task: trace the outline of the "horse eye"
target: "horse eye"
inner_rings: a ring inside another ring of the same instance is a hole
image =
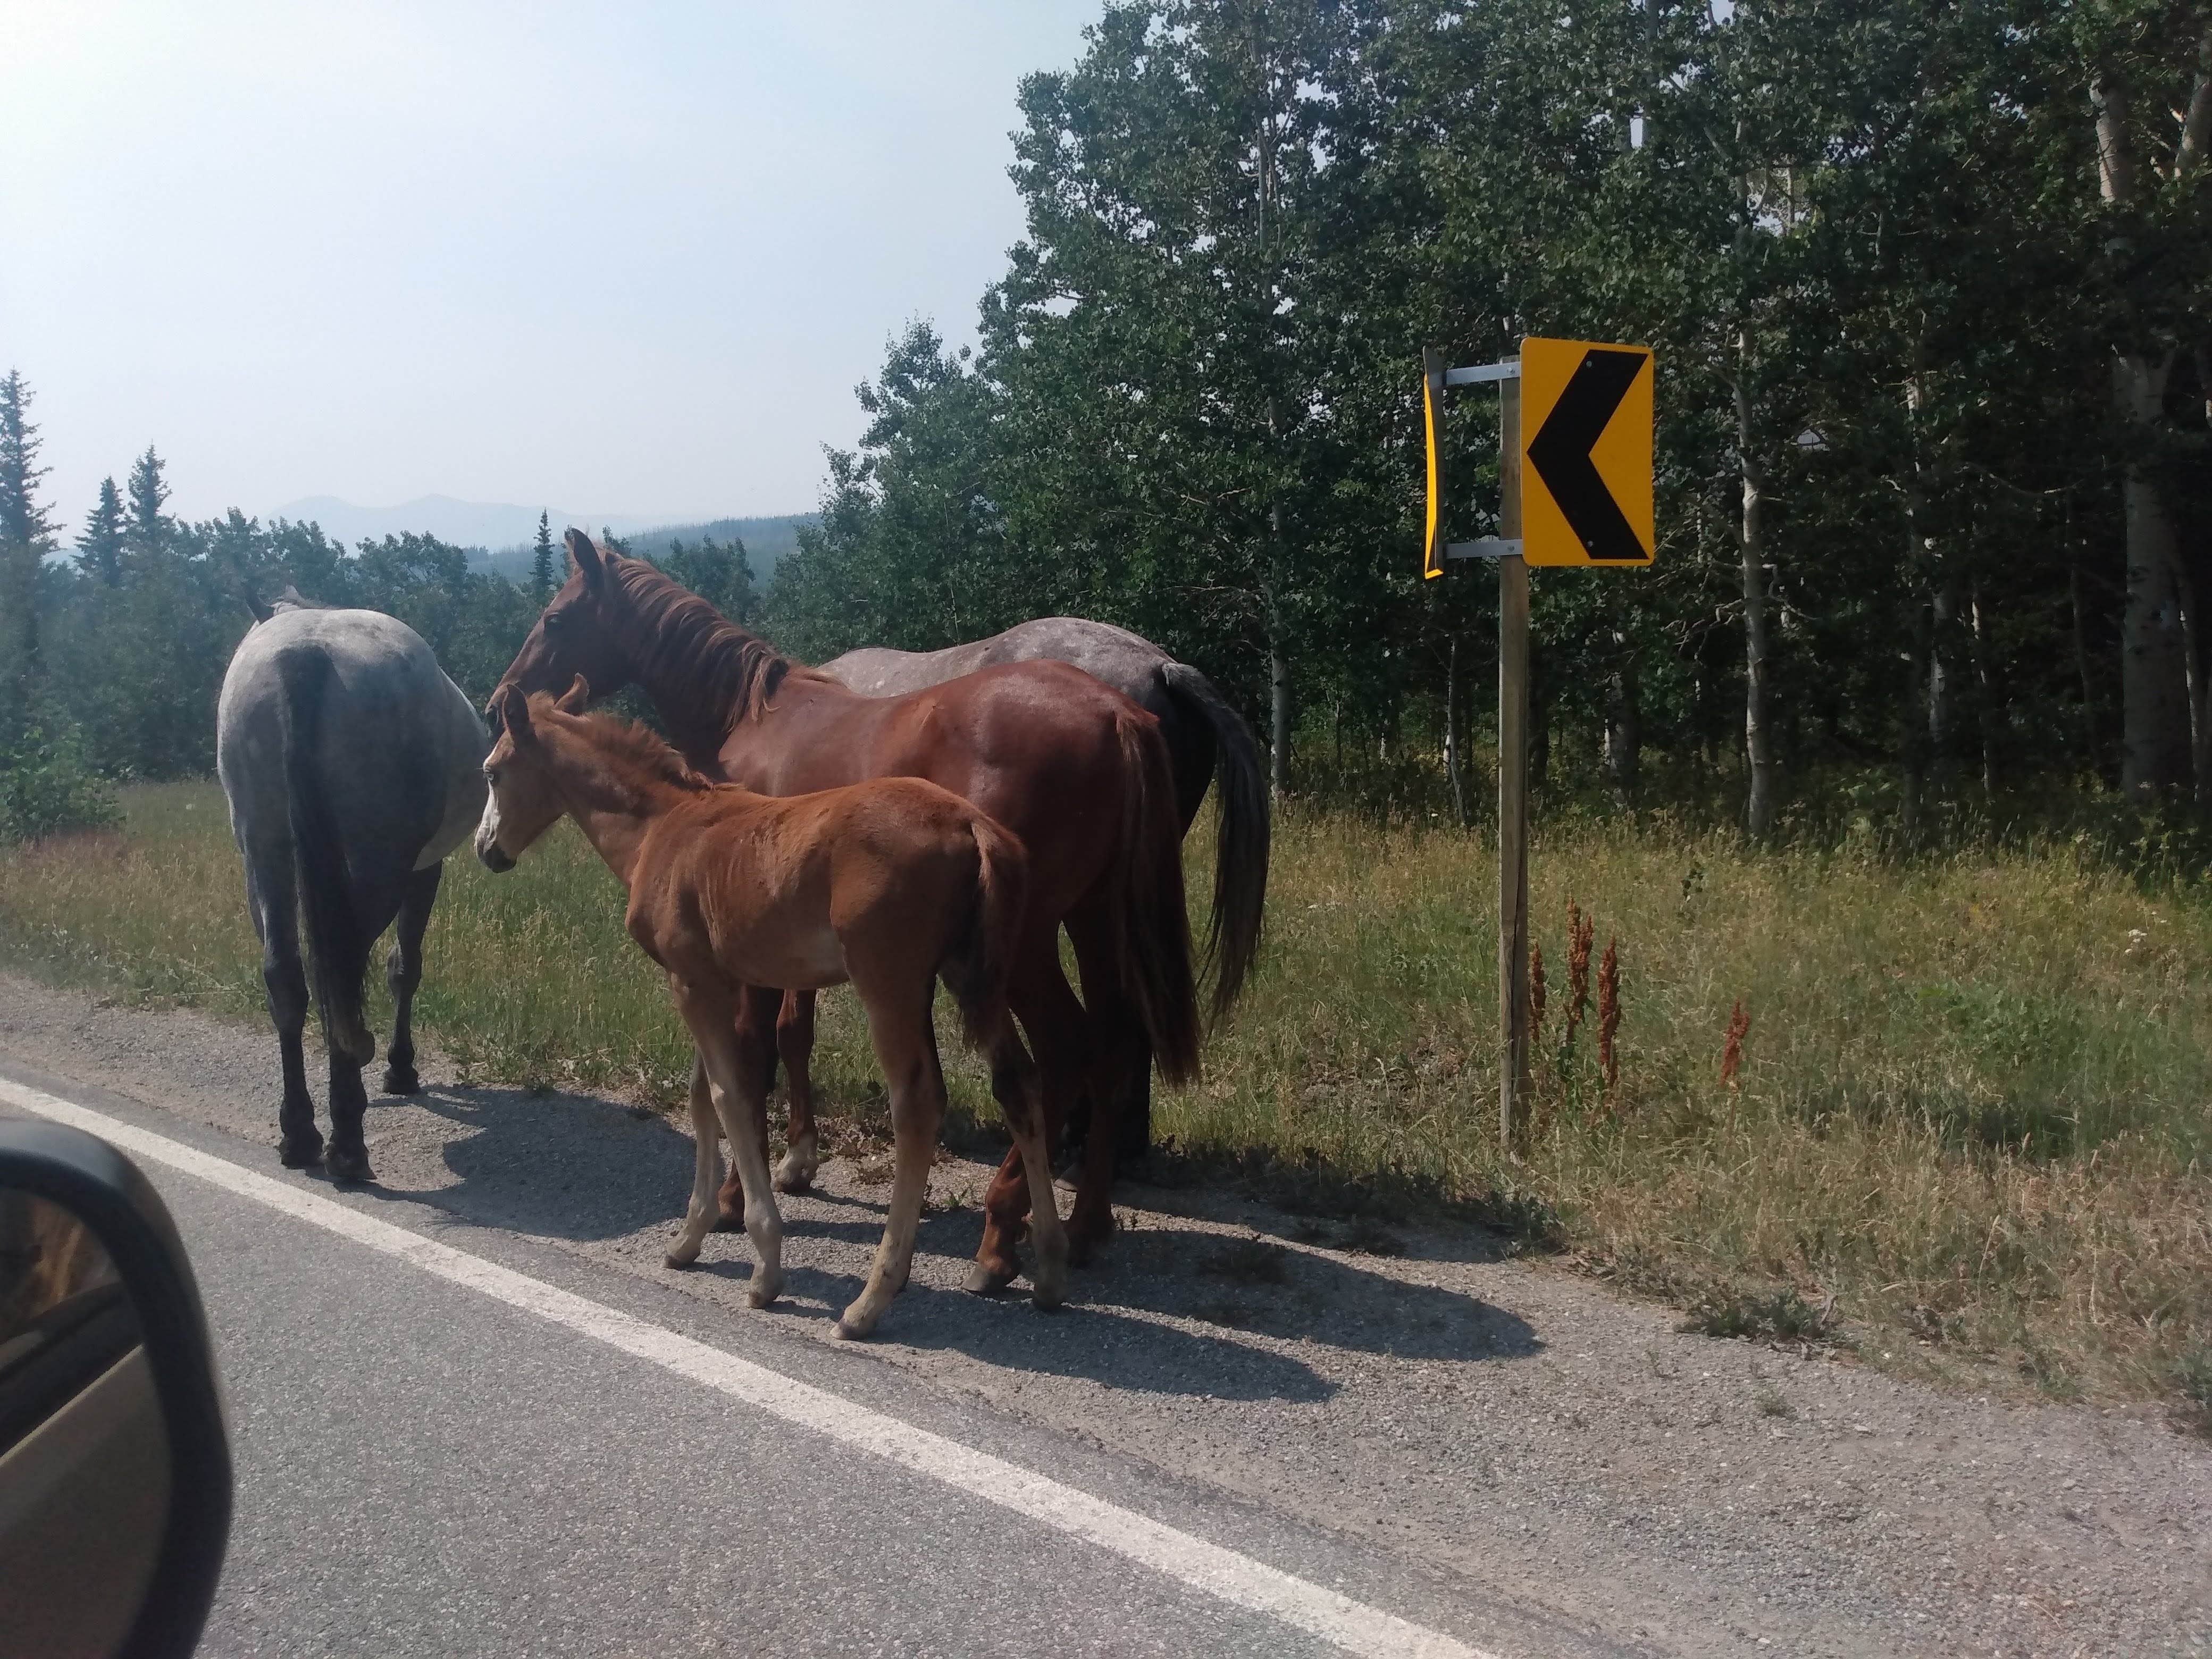
[[[487,783],[495,787],[498,781],[497,769],[487,765],[483,770],[483,775]]]
[[[549,631],[556,631],[564,624],[565,621],[564,614],[557,611],[547,611],[542,619],[543,626]]]

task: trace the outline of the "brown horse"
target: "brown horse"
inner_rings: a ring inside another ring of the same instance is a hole
[[[926,1182],[946,1100],[931,1010],[939,977],[957,1001],[969,1039],[990,1058],[993,1088],[1030,1176],[1036,1305],[1056,1306],[1064,1292],[1067,1245],[1054,1208],[1037,1071],[1015,1030],[1006,998],[1006,972],[1019,939],[1030,860],[1012,835],[950,792],[919,779],[887,779],[781,799],[707,781],[645,728],[581,713],[589,689],[580,677],[560,701],[503,688],[494,703],[504,729],[483,769],[490,790],[475,844],[494,870],[507,869],[565,811],[628,890],[628,933],[665,972],[711,1083],[711,1115],[694,1094],[695,1180],[684,1230],[666,1256],[672,1267],[690,1265],[715,1219],[716,1120],[732,1150],[758,1264],[747,1295],[755,1308],[774,1301],[781,1286],[781,1224],[755,1120],[764,1108],[773,1051],[733,1030],[738,997],[748,984],[812,988],[850,981],[861,1000],[890,1096],[897,1163],[884,1232],[863,1293],[843,1311],[840,1335],[867,1335],[908,1277]]]
[[[1256,954],[1265,899],[1270,838],[1269,805],[1260,752],[1245,722],[1206,675],[1141,636],[1111,624],[1079,617],[1051,617],[1029,620],[988,638],[925,653],[866,646],[818,665],[817,671],[866,696],[884,697],[921,690],[1000,664],[1040,659],[1066,662],[1121,692],[1158,720],[1170,754],[1182,824],[1188,837],[1210,784],[1217,793],[1213,900],[1203,957],[1212,971],[1212,1017],[1218,1022],[1232,1005]],[[779,1048],[788,1074],[793,1121],[812,1121],[807,1059],[811,1045],[813,999],[802,992],[787,994],[779,1024]],[[1121,1107],[1117,1155],[1141,1158],[1151,1146],[1150,1066],[1146,1062],[1128,1081],[1132,1091]],[[1071,1137],[1085,1134],[1088,1127],[1073,1120],[1064,1127]]]
[[[647,693],[683,757],[702,773],[767,795],[790,796],[881,777],[926,777],[971,803],[1017,835],[1030,852],[1031,880],[1024,927],[1012,964],[1008,994],[1043,1072],[1048,1140],[1068,1103],[1088,1094],[1095,1121],[1068,1234],[1079,1258],[1112,1229],[1109,1193],[1115,1113],[1147,1042],[1163,1079],[1184,1082],[1196,1074],[1199,1023],[1180,860],[1181,826],[1167,755],[1154,719],[1110,688],[1062,663],[1006,665],[902,697],[868,698],[782,656],[644,562],[605,552],[573,529],[567,538],[574,569],[526,641],[501,683],[527,692],[564,690],[580,673],[602,695],[635,681]],[[1031,1196],[1019,1147],[1013,1149],[985,1197],[986,1226],[970,1289],[1000,1289],[1019,1271],[1013,1249]],[[747,990],[737,1013],[741,1041],[772,1048],[781,994],[770,980]],[[1066,926],[1085,990],[1079,1003],[1060,966],[1058,933]],[[793,1124],[793,1157],[811,1164],[811,1124]],[[739,1197],[725,1187],[726,1211]]]

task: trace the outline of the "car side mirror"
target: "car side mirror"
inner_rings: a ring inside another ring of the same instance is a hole
[[[227,1548],[233,1504],[233,1474],[223,1401],[204,1313],[189,1261],[165,1205],[138,1169],[107,1143],[75,1129],[40,1121],[0,1120],[0,1659],[22,1655],[113,1656],[115,1659],[183,1659],[198,1644]]]

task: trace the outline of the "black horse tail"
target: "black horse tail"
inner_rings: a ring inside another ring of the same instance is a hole
[[[1212,981],[1210,1017],[1218,1024],[1235,1001],[1257,955],[1261,939],[1271,843],[1270,802],[1256,744],[1248,725],[1202,672],[1187,665],[1170,660],[1160,671],[1170,693],[1191,716],[1202,719],[1212,730],[1217,744],[1218,820],[1212,903],[1201,960]]]
[[[315,749],[333,667],[326,651],[297,645],[277,656],[283,693],[279,704],[288,811],[310,964],[310,975],[326,1043],[333,1053],[364,1065],[374,1055],[374,1039],[366,1025],[362,1004],[362,984],[370,940],[363,937],[353,897],[342,830]]]

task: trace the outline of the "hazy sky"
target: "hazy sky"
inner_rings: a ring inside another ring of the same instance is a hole
[[[861,426],[851,388],[879,366],[885,336],[921,313],[957,341],[972,338],[975,301],[1023,228],[1007,167],[1021,74],[1073,63],[1098,0],[909,0],[909,3],[349,3],[0,2],[0,370],[19,367],[35,392],[51,499],[74,535],[100,478],[153,443],[167,461],[175,509],[197,518],[236,505],[254,514],[313,493],[384,506],[428,493],[605,513],[703,515],[805,511],[816,504],[823,442],[849,445]]]

